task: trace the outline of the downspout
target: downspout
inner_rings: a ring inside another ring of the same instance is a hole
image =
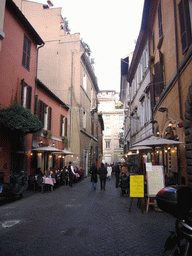
[[[70,98],[70,128],[69,143],[69,149],[71,146],[72,130],[72,108],[73,100],[72,102],[73,92],[73,61],[74,61],[73,59],[74,55],[74,51],[72,51],[71,54],[72,54],[71,57],[71,84],[70,91],[71,89]]]
[[[33,113],[35,113],[35,99],[37,84],[37,79],[36,81],[37,77],[38,63],[38,59],[39,49],[43,47],[45,44],[43,41],[42,46],[41,44],[38,48],[37,46],[37,51],[36,66],[36,71],[35,82],[34,97],[34,104]],[[31,149],[33,146],[33,135],[32,138],[32,142]]]
[[[43,44],[38,47],[37,48],[37,52],[36,65],[36,74],[35,85],[34,96],[34,100],[35,102],[36,89],[37,85],[36,81],[37,77],[38,63],[38,61],[39,49],[43,47],[45,44],[45,42],[43,42]],[[35,104],[34,106],[34,112],[35,110]]]
[[[178,34],[177,29],[178,31],[177,23],[177,19],[176,6],[176,2],[177,1],[173,0],[174,10],[174,14],[175,30],[175,39],[176,55],[176,67],[178,86],[179,103],[180,117],[182,121],[183,119],[182,107],[181,94],[181,85],[180,81],[179,66],[179,62],[178,45]]]

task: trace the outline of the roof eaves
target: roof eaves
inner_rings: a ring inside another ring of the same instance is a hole
[[[142,19],[140,31],[136,44],[131,63],[128,73],[127,80],[130,84],[133,78],[139,61],[142,53],[143,51],[143,47],[145,46],[146,38],[147,40],[148,24],[151,5],[153,0],[145,0],[144,5]]]
[[[46,86],[38,79],[36,79],[37,86],[39,86],[41,88],[48,94],[53,98],[65,108],[68,109],[70,108],[58,97]]]
[[[41,45],[45,43],[44,42],[36,31],[23,14],[17,6],[12,0],[6,0],[6,6],[11,12],[20,23],[31,36],[33,40],[34,40],[37,45]]]

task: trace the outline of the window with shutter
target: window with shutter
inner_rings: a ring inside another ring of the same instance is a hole
[[[158,7],[158,17],[159,31],[159,37],[160,39],[163,35],[163,32],[162,19],[161,2],[161,0]]]
[[[60,136],[64,136],[64,117],[62,114],[60,117]]]
[[[31,109],[31,99],[32,87],[28,86],[27,87],[27,92],[26,99],[27,97],[26,103],[26,107],[27,109]]]
[[[22,64],[23,67],[29,71],[30,59],[31,45],[31,41],[26,37],[28,36],[24,35],[23,48]]]
[[[31,103],[32,91],[32,87],[31,87],[24,82],[24,78],[22,81],[21,79],[21,91],[20,102],[21,106],[25,107],[23,108],[31,109]]]
[[[162,62],[160,61],[161,62],[157,62],[154,66],[155,74],[154,78],[154,82],[155,86],[154,85],[155,91],[155,97],[159,97],[161,94],[164,88],[164,78],[163,71]]]
[[[44,117],[45,105],[40,99],[38,102],[38,116],[40,121],[42,122],[44,128]]]
[[[178,5],[179,11],[180,27],[181,35],[182,53],[184,54],[188,49],[191,44],[192,40],[191,39],[191,23],[190,18],[189,5],[189,1],[187,0],[181,0]]]
[[[65,128],[64,135],[67,136],[67,126],[68,122],[67,124],[67,118],[65,116]]]
[[[35,95],[34,106],[34,115],[37,115],[38,113],[38,95]]]
[[[62,115],[60,117],[60,136],[65,137],[63,136],[67,136],[67,118]]]
[[[48,130],[52,131],[51,130],[51,126],[52,114],[52,108],[50,107],[48,107]]]

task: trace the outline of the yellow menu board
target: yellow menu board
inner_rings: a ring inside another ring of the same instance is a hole
[[[141,198],[139,197],[144,197],[144,175],[132,175],[134,176],[130,176],[130,197],[136,197]]]

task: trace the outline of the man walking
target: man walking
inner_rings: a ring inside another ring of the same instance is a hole
[[[118,188],[119,184],[119,178],[120,172],[120,168],[118,163],[117,162],[114,168],[115,172],[116,184],[116,188]]]
[[[71,160],[69,163],[68,169],[69,175],[69,185],[72,187],[74,175],[74,171]]]
[[[100,176],[100,181],[101,191],[104,190],[105,192],[106,178],[107,174],[107,170],[103,163],[101,163],[101,166],[98,170],[98,172]]]

